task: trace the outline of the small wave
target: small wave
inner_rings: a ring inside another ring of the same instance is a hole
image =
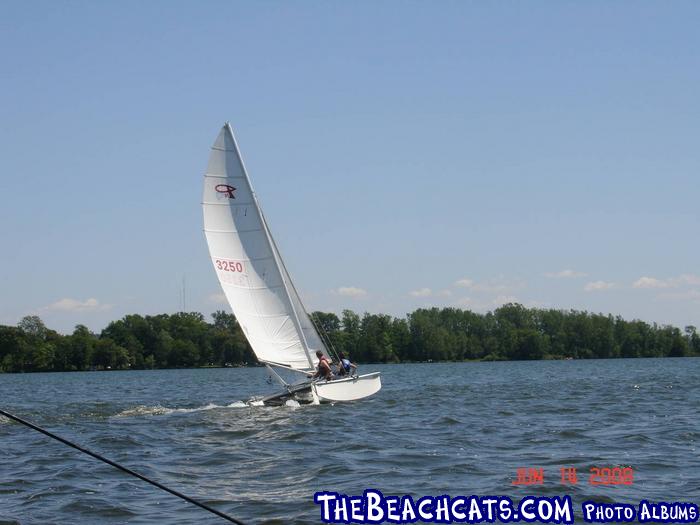
[[[141,405],[136,407],[124,410],[115,415],[114,417],[132,417],[136,416],[159,415],[163,415],[167,414],[172,413],[173,409],[171,409],[157,405],[158,406],[145,406]]]
[[[211,403],[202,407],[184,408],[179,408],[171,409],[171,413],[189,413],[210,410],[220,408],[225,408],[225,406],[218,405]]]
[[[170,408],[159,405],[151,406],[140,405],[136,407],[124,410],[121,412],[115,415],[115,417],[132,417],[158,415],[167,415],[175,413],[188,413],[209,410],[217,408],[225,408],[222,406],[214,404],[209,404],[201,407],[185,408]]]
[[[251,401],[247,403],[239,400],[227,405],[220,405],[212,403],[199,407],[185,408],[171,408],[158,405],[152,406],[140,405],[133,408],[126,409],[118,413],[113,417],[135,417],[142,416],[165,415],[180,413],[191,413],[216,409],[235,408],[244,408],[252,406],[263,406],[263,401]],[[296,405],[287,405],[290,406],[299,406],[297,402],[292,401]]]
[[[266,406],[262,399],[257,399],[253,398],[244,403],[239,404],[235,403],[233,405],[244,407],[264,407],[268,409],[273,409],[285,407],[297,409],[303,406],[297,401],[293,399],[289,399],[285,401],[284,405],[276,406]]]

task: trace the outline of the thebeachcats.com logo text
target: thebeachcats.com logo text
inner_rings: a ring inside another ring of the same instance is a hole
[[[569,495],[546,497],[525,496],[516,502],[505,496],[451,496],[446,494],[438,496],[424,496],[415,500],[410,495],[396,496],[384,496],[379,490],[367,489],[362,496],[350,496],[334,492],[324,491],[315,493],[314,502],[320,506],[321,521],[325,523],[393,523],[397,524],[416,523],[507,523],[513,522],[571,524],[575,522],[574,506]],[[687,502],[652,502],[643,499],[636,505],[621,503],[605,503],[589,501],[582,502],[580,516],[585,523],[697,523],[700,515],[696,504]]]

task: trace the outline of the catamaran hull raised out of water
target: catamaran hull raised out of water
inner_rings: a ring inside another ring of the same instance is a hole
[[[320,402],[343,402],[359,400],[377,393],[381,388],[381,380],[379,372],[341,379],[305,383],[293,386],[282,392],[262,398],[263,404],[273,406],[285,404],[290,399],[302,404],[308,404]]]

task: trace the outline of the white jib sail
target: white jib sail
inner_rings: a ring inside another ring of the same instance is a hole
[[[203,205],[204,229],[213,265],[230,306],[259,361],[285,366],[302,371],[311,370],[317,364],[316,349],[327,353],[324,345],[309,319],[285,269],[263,216],[243,163],[230,125],[225,124],[213,145],[204,179]]]

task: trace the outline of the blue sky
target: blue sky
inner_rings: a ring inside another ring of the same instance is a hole
[[[202,233],[201,184],[210,146],[224,121],[232,122],[249,171],[283,256],[309,309],[370,311],[401,315],[420,306],[458,306],[485,312],[511,300],[532,306],[590,310],[680,326],[700,324],[700,96],[700,4],[693,2],[157,2],[0,2],[0,226],[3,248],[0,263],[0,324],[15,324],[23,315],[39,314],[50,327],[69,332],[77,322],[99,331],[108,321],[130,313],[179,312],[183,275],[186,280],[187,308],[207,314],[224,306]]]

